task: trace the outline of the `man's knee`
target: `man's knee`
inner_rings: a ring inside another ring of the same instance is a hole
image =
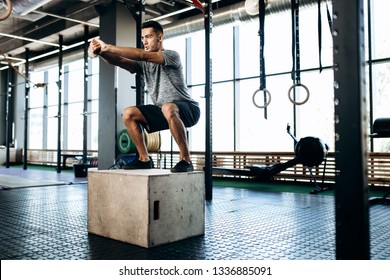
[[[142,114],[137,107],[133,106],[132,106],[125,108],[122,112],[122,118],[124,122],[132,121],[136,121],[141,119],[139,118],[143,115]]]
[[[161,109],[163,114],[167,120],[175,116],[179,117],[179,110],[175,103],[164,103]]]

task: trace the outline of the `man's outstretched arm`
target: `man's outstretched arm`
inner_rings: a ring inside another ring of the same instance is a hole
[[[137,67],[138,67],[134,60],[128,59],[124,57],[118,55],[112,54],[103,50],[107,50],[108,45],[101,40],[96,38],[91,41],[91,42],[88,50],[89,56],[94,57],[98,56],[98,55],[107,63],[118,66],[132,73],[138,72],[137,71]]]
[[[148,52],[141,49],[129,47],[121,47],[108,44],[99,39],[96,38],[91,41],[90,48],[90,52],[94,55],[99,55],[104,58],[106,62],[120,66],[115,63],[121,62],[125,62],[126,60],[141,61],[146,61],[159,64],[164,64],[164,58],[160,52]],[[124,61],[121,60],[124,59]]]

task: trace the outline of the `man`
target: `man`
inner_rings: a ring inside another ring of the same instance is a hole
[[[93,39],[90,44],[89,52],[92,57],[98,55],[106,62],[115,65],[127,70],[131,73],[143,73],[150,97],[154,105],[145,105],[131,106],[124,109],[122,113],[122,118],[129,134],[135,145],[139,156],[125,169],[148,169],[153,167],[153,163],[147,151],[143,129],[144,127],[149,133],[162,130],[169,129],[179,148],[180,154],[180,160],[170,171],[175,172],[184,172],[193,171],[193,167],[186,137],[186,127],[191,127],[199,121],[200,111],[198,103],[192,99],[188,92],[183,76],[183,70],[179,55],[176,51],[163,49],[163,28],[158,22],[152,21],[143,22],[141,34],[145,50],[128,47],[120,47],[107,44],[99,39]]]

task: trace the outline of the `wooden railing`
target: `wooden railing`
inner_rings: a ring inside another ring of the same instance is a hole
[[[247,166],[252,165],[269,166],[274,164],[283,163],[294,158],[294,152],[214,152],[212,158],[213,167],[224,168],[244,169]],[[368,179],[369,185],[382,186],[386,186],[390,187],[390,153],[369,153],[369,157],[367,161]],[[322,180],[326,183],[334,183],[337,172],[336,167],[334,153],[328,153],[326,161],[311,170],[317,181],[322,182]],[[300,163],[279,173],[274,176],[274,180],[278,180],[300,182],[311,182],[313,178],[307,168]],[[51,165],[57,165],[57,150],[51,150],[29,149],[27,156],[28,163]],[[169,169],[179,161],[179,154],[176,152],[165,151],[151,154],[157,168]],[[203,170],[205,163],[204,152],[191,151],[191,155],[195,170]],[[219,177],[246,178],[251,178],[251,176],[218,174],[218,172],[214,172],[212,176]],[[71,154],[69,153],[82,154],[82,150],[65,150],[61,153]],[[98,155],[96,150],[92,150],[87,152],[90,156],[97,157]],[[70,166],[75,162],[69,160],[65,163]]]
[[[214,152],[212,158],[213,167],[224,168],[244,169],[247,166],[252,165],[269,166],[274,164],[283,163],[294,158],[294,152]],[[384,186],[390,186],[390,153],[369,153],[369,157],[367,161],[368,179],[369,185]],[[326,160],[317,167],[312,168],[312,172],[318,182],[322,182],[322,180],[326,183],[334,183],[337,172],[334,153],[328,153]],[[273,177],[276,180],[303,182],[312,182],[313,178],[308,169],[300,163],[279,173]],[[178,161],[179,157],[178,153],[162,152],[159,154],[155,154],[153,158],[157,160],[161,158],[161,164],[162,168],[169,168]],[[195,169],[199,170],[203,170],[204,166],[204,152],[191,152],[192,159]],[[222,174],[217,171],[213,171],[213,177],[220,177],[245,178],[251,178],[251,176],[239,175],[230,175]]]
[[[27,149],[27,163],[31,164],[48,165],[53,165],[53,166],[57,165],[57,150],[53,149]],[[82,157],[83,151],[81,150],[61,150],[61,164],[62,166],[64,161],[65,166],[71,167],[74,163],[78,162],[78,157]],[[98,154],[96,150],[88,150],[87,153],[89,157],[97,157]]]
[[[294,158],[294,152],[214,152],[212,158],[213,167],[232,169],[245,169],[246,166],[254,165],[259,166],[268,166],[285,162]],[[274,176],[274,179],[278,180],[295,181],[311,181],[312,179],[309,170],[300,164],[281,172]],[[173,166],[178,160],[179,156],[177,153],[161,152],[161,155],[155,155],[155,159],[162,159],[161,163],[162,168],[171,168],[171,157]],[[329,156],[326,162],[326,166],[324,178],[324,182],[334,182],[335,172],[335,164],[333,156]],[[196,170],[203,170],[205,164],[204,153],[200,152],[191,152],[192,161]],[[313,173],[317,180],[322,180],[323,176],[323,171],[324,163],[319,166],[312,169]],[[212,176],[219,177],[246,178],[251,178],[251,176],[241,175],[230,175],[222,174],[218,171],[214,171]]]
[[[390,186],[390,153],[370,153],[368,161],[368,180],[370,185]]]

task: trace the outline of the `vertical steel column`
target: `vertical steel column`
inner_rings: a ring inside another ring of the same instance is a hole
[[[72,124],[69,123],[69,91],[70,69],[68,65],[65,65],[63,68],[62,85],[63,83],[62,92],[62,104],[64,104],[62,108],[62,116],[64,116],[64,118],[62,118],[62,125],[61,134],[65,136],[69,135],[69,128]],[[68,147],[69,137],[63,137],[62,140],[62,149],[66,148]]]
[[[89,31],[88,26],[84,26],[84,90],[83,111],[83,159],[82,157],[83,164],[86,164],[87,160],[87,149],[88,129],[87,131],[88,125],[88,117],[87,119],[88,113],[88,37]]]
[[[58,79],[57,83],[58,89],[58,112],[57,116],[58,120],[57,149],[57,173],[61,173],[61,141],[62,133],[61,135],[62,125],[61,127],[62,121],[62,83],[63,51],[63,36],[59,34],[59,50],[58,71]]]
[[[25,96],[24,117],[24,148],[23,165],[23,169],[26,170],[27,168],[27,158],[28,138],[28,131],[29,103],[29,99],[30,85],[28,80],[26,80],[25,83]],[[25,75],[28,79],[29,77],[29,49],[26,49],[25,54],[25,61],[26,59],[25,68]]]
[[[185,59],[186,63],[185,76],[185,80],[187,85],[192,85],[192,41],[191,37],[187,37],[185,41]],[[173,165],[173,149],[171,145],[171,168]],[[187,129],[187,139],[190,139],[189,131]],[[189,91],[192,96],[192,89],[190,87]],[[191,144],[188,140],[189,148]],[[173,137],[171,135],[171,142],[172,144],[172,139]]]
[[[131,13],[136,22],[136,48],[143,48],[141,37],[141,26],[145,19],[145,0],[125,0],[124,2],[128,9]],[[141,105],[145,103],[144,89],[144,85],[145,87],[143,75],[140,73],[136,73],[135,79],[136,83],[136,105]]]
[[[205,136],[206,140],[205,147],[205,184],[206,200],[212,200],[212,69],[211,46],[212,20],[212,4],[211,0],[207,0],[205,4],[205,9],[204,13],[205,19],[205,68],[206,66],[205,73],[206,77],[205,78],[205,100],[206,114],[205,118],[206,122],[205,127],[206,127]]]
[[[333,1],[333,14],[334,26],[333,34],[334,44],[334,83],[335,105],[335,152],[337,173],[335,188],[336,236],[336,259],[369,259],[370,255],[369,242],[369,227],[367,165],[367,124],[365,100],[365,63],[364,40],[364,7],[363,0],[355,1]]]
[[[369,127],[371,135],[373,132],[373,126],[374,118],[373,114],[374,110],[373,91],[373,70],[372,55],[373,51],[372,44],[372,30],[371,32],[372,26],[372,20],[371,0],[367,0],[367,20],[368,24],[367,28],[368,36],[368,87],[369,93],[368,91],[369,109],[369,122],[370,126]],[[370,145],[370,151],[374,152],[374,139],[372,138],[371,137],[369,147]]]
[[[13,74],[13,68],[9,66],[7,76],[7,80],[8,87],[7,91],[6,104],[6,152],[6,168],[10,168],[10,140],[12,132],[12,123],[11,119],[12,111],[11,101],[12,95],[13,84],[12,82],[13,78],[12,72]]]
[[[138,5],[137,6],[136,16],[134,17],[136,21],[136,47],[139,48],[143,48],[141,36],[141,26],[142,24],[145,20],[145,8],[144,1],[139,1]],[[144,89],[145,85],[143,76],[141,73],[137,73],[136,76],[136,104],[139,105],[145,104],[145,94]]]
[[[48,129],[48,88],[46,85],[43,89],[44,93],[43,102],[44,102],[43,111],[43,133],[42,137],[43,141],[43,146],[42,144],[43,149],[47,149],[48,145],[48,134],[49,136]],[[47,85],[49,81],[48,78],[48,71],[44,71],[44,83]]]
[[[240,112],[239,114],[240,106],[240,70],[239,47],[239,26],[234,26],[233,29],[233,84],[234,82],[233,89],[233,99],[234,97],[233,104],[233,126],[234,132],[233,130],[234,140],[234,151],[237,151],[237,149],[240,145],[240,140],[237,140],[237,137],[240,135],[239,126],[238,127]]]
[[[192,85],[192,44],[192,39],[191,37],[187,37],[185,41],[185,48],[186,50],[185,55],[186,67],[185,71],[186,83],[188,85]]]

